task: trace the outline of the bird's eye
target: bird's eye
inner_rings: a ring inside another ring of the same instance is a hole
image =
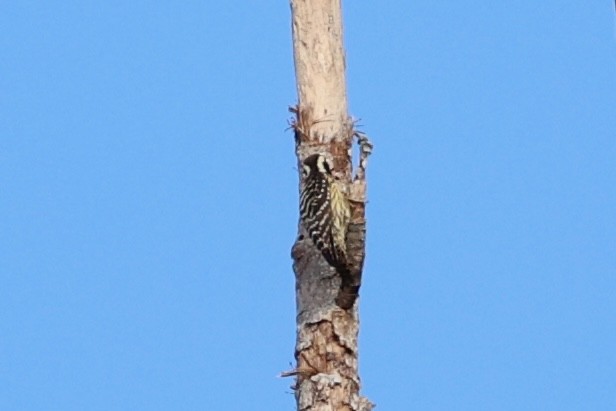
[[[323,166],[325,170],[328,174],[331,174],[331,169],[328,161],[326,159],[323,163]]]

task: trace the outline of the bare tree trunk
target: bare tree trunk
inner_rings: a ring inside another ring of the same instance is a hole
[[[351,203],[351,221],[347,235],[347,250],[348,270],[336,270],[325,260],[308,235],[300,221],[297,238],[292,251],[296,281],[297,319],[296,369],[282,375],[297,375],[295,389],[298,411],[370,411],[374,405],[360,395],[360,380],[358,372],[358,352],[357,339],[359,327],[357,300],[365,252],[365,166],[371,147],[365,135],[356,132],[347,111],[347,106],[341,5],[340,0],[291,0],[294,56],[299,105],[291,110],[296,116],[294,123],[297,156],[301,179],[302,161],[315,153],[325,154],[333,166],[333,174],[344,186]],[[352,171],[351,150],[354,136],[359,140],[360,162],[354,176]]]

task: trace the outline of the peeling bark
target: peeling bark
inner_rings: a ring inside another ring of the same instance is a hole
[[[366,231],[365,210],[366,195],[365,168],[371,145],[363,134],[357,133],[347,111],[344,52],[343,48],[341,7],[340,0],[291,0],[294,55],[298,95],[298,106],[290,109],[295,115],[293,122],[299,171],[304,158],[316,153],[326,154],[333,166],[333,174],[345,187],[351,203],[351,221],[347,236],[348,272],[340,273],[327,263],[299,222],[298,237],[292,249],[293,267],[296,277],[297,338],[295,352],[297,363],[296,369],[283,375],[296,375],[295,391],[298,411],[370,411],[374,405],[360,395],[360,380],[358,372],[358,351],[357,340],[359,325],[357,296],[360,287],[365,253],[365,235]],[[353,177],[351,157],[354,136],[358,138],[360,149],[359,167]]]

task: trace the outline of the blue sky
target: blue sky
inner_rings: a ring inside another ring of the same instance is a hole
[[[290,12],[287,2],[13,1],[0,5],[0,332],[0,410],[294,410],[290,380],[275,377],[292,366],[295,335],[294,280],[289,256],[297,225],[297,173],[286,107],[296,101],[290,34]],[[383,410],[616,410],[616,27],[612,2],[521,1],[515,2],[346,2],[345,21],[350,109],[376,144],[369,170],[368,246],[361,306],[360,364],[364,393]]]

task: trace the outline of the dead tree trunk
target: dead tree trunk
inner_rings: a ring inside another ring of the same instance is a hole
[[[297,362],[296,369],[283,375],[296,375],[295,391],[298,411],[370,411],[373,406],[367,399],[360,396],[360,380],[358,372],[358,339],[359,323],[357,298],[361,280],[365,251],[365,167],[371,147],[366,136],[356,131],[347,111],[347,105],[341,5],[341,0],[291,0],[294,57],[298,95],[298,105],[290,110],[296,115],[293,123],[301,185],[301,172],[304,159],[313,154],[325,154],[333,168],[332,172],[348,196],[351,207],[351,218],[346,238],[348,270],[336,269],[329,264],[315,245],[300,222],[298,229],[298,238],[293,247],[294,271],[296,276],[297,332],[295,355]],[[360,146],[359,168],[353,174],[351,156],[354,137]]]

